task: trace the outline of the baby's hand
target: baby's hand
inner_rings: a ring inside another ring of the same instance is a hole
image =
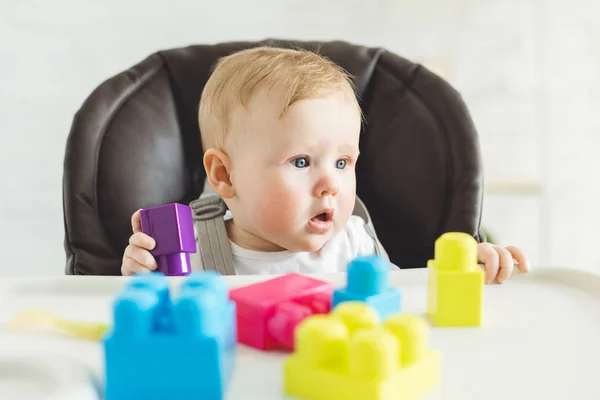
[[[523,252],[519,249],[513,246],[502,247],[488,243],[478,243],[478,262],[483,263],[486,276],[485,281],[488,285],[496,280],[498,283],[502,283],[511,276],[516,260],[519,270],[523,273],[527,273],[530,268],[529,261]]]
[[[128,276],[140,273],[147,273],[156,269],[157,265],[156,261],[150,252],[155,247],[155,240],[141,231],[140,209],[133,214],[131,218],[133,233],[129,240],[129,244],[125,249],[122,261],[121,272],[123,276]]]

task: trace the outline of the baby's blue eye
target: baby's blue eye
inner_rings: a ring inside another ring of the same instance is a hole
[[[337,160],[336,164],[336,168],[340,169],[344,169],[346,165],[346,160],[342,159],[338,160]]]
[[[300,157],[291,161],[291,162],[295,167],[300,168],[305,168],[307,165],[308,167],[308,159],[305,157]]]

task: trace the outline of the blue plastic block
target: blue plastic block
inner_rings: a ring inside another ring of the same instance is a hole
[[[148,400],[168,399],[172,400],[191,399],[221,400],[226,397],[226,391],[235,366],[236,337],[235,304],[229,300],[227,287],[221,276],[209,271],[190,274],[181,286],[178,295],[171,298],[168,283],[164,276],[155,273],[134,277],[114,301],[114,325],[104,340],[105,354],[106,400],[128,400],[138,398]]]
[[[364,302],[376,310],[381,320],[386,319],[389,315],[401,312],[401,294],[398,289],[389,287],[389,264],[383,259],[377,256],[362,256],[356,258],[349,263],[347,270],[347,284],[345,288],[336,289],[333,294],[332,303],[334,309],[339,303],[350,301],[360,301]]]

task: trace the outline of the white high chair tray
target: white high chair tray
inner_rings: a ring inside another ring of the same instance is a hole
[[[442,352],[441,384],[422,399],[500,399],[600,399],[600,386],[597,380],[597,365],[600,360],[600,347],[596,344],[600,337],[600,275],[569,269],[539,269],[527,275],[517,275],[503,285],[490,285],[485,288],[483,326],[478,328],[432,328],[430,345]],[[50,358],[51,363],[66,356],[89,367],[90,371],[103,379],[103,351],[101,343],[89,342],[58,335],[7,332],[0,329],[0,397],[25,399],[96,399],[90,392],[81,389],[87,378],[83,373],[66,378],[64,373],[44,374],[25,368],[7,368],[19,357]],[[127,278],[103,277],[61,277],[48,279],[16,279],[0,280],[0,324],[22,309],[43,307],[66,318],[103,322],[110,321],[112,300]],[[265,353],[239,345],[237,365],[227,398],[233,400],[274,400],[286,399],[282,391],[282,364],[285,354]],[[391,284],[402,288],[404,311],[422,313],[426,310],[426,275],[424,269],[395,272],[391,274]],[[231,288],[263,280],[266,276],[227,277]],[[345,274],[315,276],[340,286],[344,284]],[[50,385],[47,379],[68,380],[62,385]],[[177,287],[181,279],[173,279],[173,286]],[[77,365],[72,363],[64,367],[64,371]]]

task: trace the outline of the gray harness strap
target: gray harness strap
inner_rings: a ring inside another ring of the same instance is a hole
[[[190,203],[197,234],[197,243],[203,269],[215,271],[223,275],[237,275],[226,229],[224,216],[227,208],[222,198],[205,186],[205,191],[199,198]],[[353,215],[359,215],[364,221],[367,233],[372,237],[375,244],[375,250],[377,255],[389,261],[389,257],[378,239],[369,214],[363,202],[357,196]]]
[[[218,195],[209,193],[190,203],[197,234],[197,243],[202,263],[204,270],[212,270],[224,275],[235,275],[236,273],[225,225],[225,221],[223,217],[227,210],[225,203]]]

